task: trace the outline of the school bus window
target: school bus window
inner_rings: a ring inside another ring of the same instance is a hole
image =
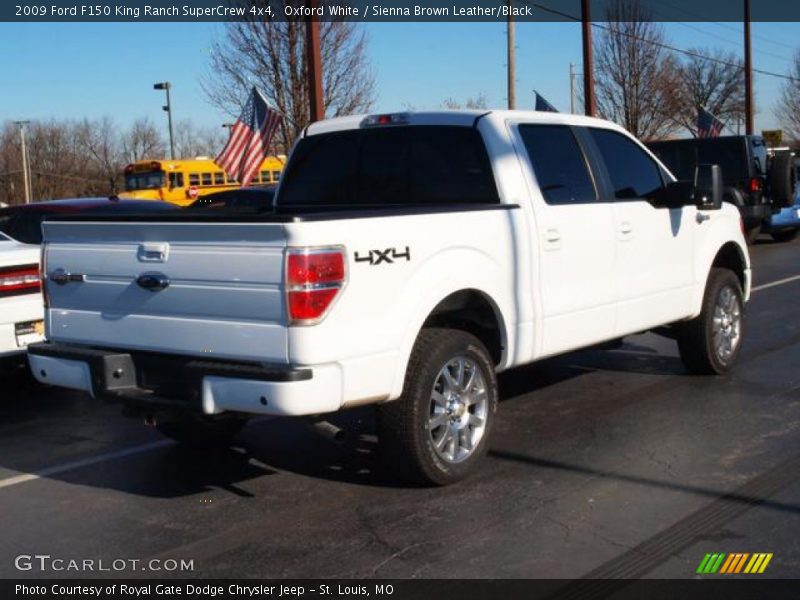
[[[174,172],[170,172],[168,175],[169,184],[170,188],[183,187],[183,173]]]
[[[226,175],[226,182],[231,184],[235,184],[238,183],[235,177],[229,176],[231,175]]]
[[[190,173],[189,176],[189,182],[190,186],[195,186],[199,185],[200,179],[200,177],[198,173]]]
[[[268,171],[261,171],[261,182],[264,183],[269,183],[270,181],[270,172]]]
[[[280,179],[281,172],[279,171],[272,171],[272,180],[276,182]]]
[[[224,183],[224,177],[223,173],[219,172],[215,173],[214,174],[214,184],[217,185],[223,185]]]
[[[207,185],[212,185],[212,174],[210,173],[202,173],[202,185],[206,186]]]

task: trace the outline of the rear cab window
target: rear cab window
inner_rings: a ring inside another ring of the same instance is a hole
[[[445,204],[498,204],[500,200],[487,152],[479,132],[470,126],[405,125],[357,129],[313,135],[300,140],[286,168],[276,202],[279,207],[351,207],[440,205]]]
[[[566,125],[556,125],[520,124],[519,133],[525,147],[540,190],[546,202],[553,205],[589,203],[597,201],[597,192],[582,150],[570,127]]]

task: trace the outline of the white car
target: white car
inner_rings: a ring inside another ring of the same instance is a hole
[[[40,289],[39,260],[40,248],[36,246],[19,243],[0,233],[0,358],[23,354],[28,344],[44,340],[43,305]]]
[[[554,355],[652,329],[676,338],[686,368],[699,373],[723,373],[732,367],[742,344],[744,307],[750,292],[750,263],[737,208],[723,203],[720,167],[700,165],[693,182],[678,182],[648,149],[618,126],[596,119],[554,113],[501,111],[446,111],[347,117],[311,124],[293,149],[271,211],[182,211],[144,216],[67,216],[44,223],[48,342],[30,347],[30,365],[40,382],[83,390],[99,398],[120,402],[170,437],[187,441],[229,437],[253,414],[318,416],[360,405],[377,404],[381,455],[407,478],[434,484],[452,483],[468,474],[486,450],[498,400],[496,372]]]

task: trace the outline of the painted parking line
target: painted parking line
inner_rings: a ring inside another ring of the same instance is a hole
[[[93,456],[78,460],[46,468],[30,473],[23,473],[0,480],[0,489],[60,474],[85,467],[126,457],[144,453],[167,446],[175,444],[172,440],[164,439],[116,451]]]
[[[755,292],[786,284],[789,283],[800,280],[800,275],[797,275],[789,277],[783,279],[753,287],[750,292]]]

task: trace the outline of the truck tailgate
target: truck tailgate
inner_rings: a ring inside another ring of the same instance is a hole
[[[50,340],[103,347],[276,363],[287,361],[287,334],[282,286],[285,236],[281,223],[129,222],[73,222],[47,222],[43,224],[49,309],[47,316],[47,333]]]

